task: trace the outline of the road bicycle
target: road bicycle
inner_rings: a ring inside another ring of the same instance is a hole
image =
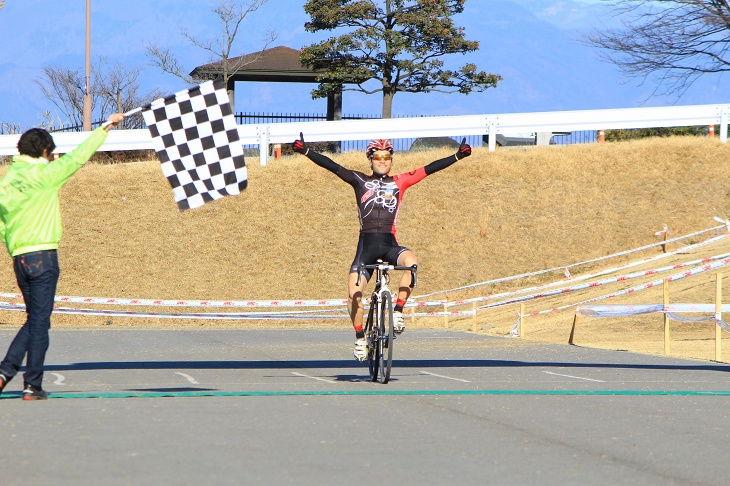
[[[376,264],[366,265],[361,263],[358,275],[357,286],[361,284],[361,279],[366,270],[375,270],[376,284],[371,297],[367,319],[363,328],[368,344],[368,360],[371,382],[379,381],[384,384],[388,383],[390,376],[392,362],[394,335],[393,298],[388,286],[390,277],[389,272],[395,270],[411,271],[411,279],[410,288],[414,288],[416,284],[417,265],[407,266],[397,266],[378,260]]]

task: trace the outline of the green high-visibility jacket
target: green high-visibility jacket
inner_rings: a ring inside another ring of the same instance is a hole
[[[60,205],[58,192],[74,173],[82,167],[104,142],[108,134],[103,128],[98,128],[83,142],[71,152],[54,161],[50,162],[43,158],[35,158],[25,155],[14,156],[13,160],[4,177],[0,181],[0,237],[7,248],[11,256],[37,251],[57,249],[62,233]]]

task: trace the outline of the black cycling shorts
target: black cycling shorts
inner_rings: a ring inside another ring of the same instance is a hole
[[[361,233],[359,238],[357,251],[350,269],[350,273],[358,273],[361,263],[368,265],[377,263],[377,259],[389,263],[393,265],[397,265],[398,257],[404,252],[409,250],[407,247],[399,246],[393,234],[389,233]],[[368,282],[371,276],[371,271],[366,269],[364,273]]]

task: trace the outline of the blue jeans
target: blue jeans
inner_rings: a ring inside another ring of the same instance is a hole
[[[0,373],[12,379],[18,372],[26,355],[26,370],[24,374],[24,383],[42,389],[44,359],[49,345],[50,317],[53,309],[56,287],[60,272],[56,250],[48,250],[29,253],[15,256],[13,260],[17,282],[23,296],[26,308],[27,319],[12,342],[4,359],[0,364]]]

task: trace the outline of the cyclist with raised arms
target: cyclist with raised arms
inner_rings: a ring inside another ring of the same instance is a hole
[[[392,143],[386,139],[372,140],[367,147],[366,154],[370,162],[371,175],[342,167],[329,158],[314,151],[306,145],[303,136],[300,132],[300,139],[293,142],[293,150],[304,155],[318,165],[332,172],[353,187],[357,201],[360,224],[360,235],[356,254],[349,271],[348,282],[348,308],[356,335],[354,355],[358,361],[364,361],[368,355],[367,342],[363,330],[363,316],[362,293],[371,275],[368,271],[361,283],[357,284],[360,264],[375,264],[378,259],[400,266],[411,266],[418,263],[413,251],[397,243],[396,236],[397,215],[406,189],[434,173],[471,154],[471,148],[464,137],[457,152],[453,155],[433,162],[413,171],[390,175],[394,150]],[[394,310],[394,333],[401,334],[405,328],[402,311],[410,294],[411,272],[404,272],[401,278]]]

